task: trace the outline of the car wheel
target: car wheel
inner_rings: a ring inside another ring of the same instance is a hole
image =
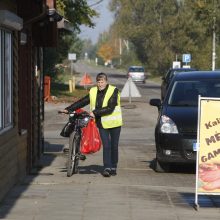
[[[170,170],[170,164],[166,163],[161,163],[163,162],[158,161],[158,159],[155,159],[155,171],[158,172],[162,173],[167,172],[171,171]]]

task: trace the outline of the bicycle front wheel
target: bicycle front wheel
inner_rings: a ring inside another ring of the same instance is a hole
[[[76,132],[72,132],[69,139],[69,152],[67,164],[67,176],[69,177],[78,172],[79,157],[80,143],[80,139],[79,135],[76,134]]]

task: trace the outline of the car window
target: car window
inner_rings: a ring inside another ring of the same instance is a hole
[[[170,77],[172,71],[170,70],[166,73],[165,78],[167,81]]]
[[[198,105],[198,95],[200,95],[204,97],[220,97],[220,80],[209,80],[205,81],[176,81],[173,86],[170,95],[168,102],[169,105],[182,106],[194,106]]]
[[[140,67],[132,67],[134,68],[129,68],[129,72],[144,72],[144,68]]]
[[[195,69],[185,68],[187,69],[171,69],[166,73],[165,78],[167,81],[170,81],[175,74],[179,72],[187,72],[197,70]]]
[[[170,81],[171,79],[175,74],[176,73],[179,71],[175,70],[171,69],[173,70],[169,70],[166,75],[165,78],[167,81]]]

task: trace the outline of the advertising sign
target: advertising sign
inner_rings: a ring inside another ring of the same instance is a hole
[[[197,153],[197,169],[196,174],[197,178],[196,179],[196,202],[198,201],[197,196],[199,194],[205,194],[220,195],[220,98],[211,98],[199,97],[198,125],[198,139],[199,147]]]

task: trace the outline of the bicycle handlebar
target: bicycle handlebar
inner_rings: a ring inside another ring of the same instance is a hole
[[[59,114],[69,114],[73,113],[78,115],[82,115],[86,113],[87,116],[91,118],[95,118],[91,116],[91,114],[90,116],[88,112],[85,112],[87,111],[77,113],[76,111],[71,112],[67,111],[69,112],[64,112],[63,110],[59,110],[58,113]]]
[[[59,110],[58,113],[59,114],[70,114],[70,112],[64,112],[63,110]]]

